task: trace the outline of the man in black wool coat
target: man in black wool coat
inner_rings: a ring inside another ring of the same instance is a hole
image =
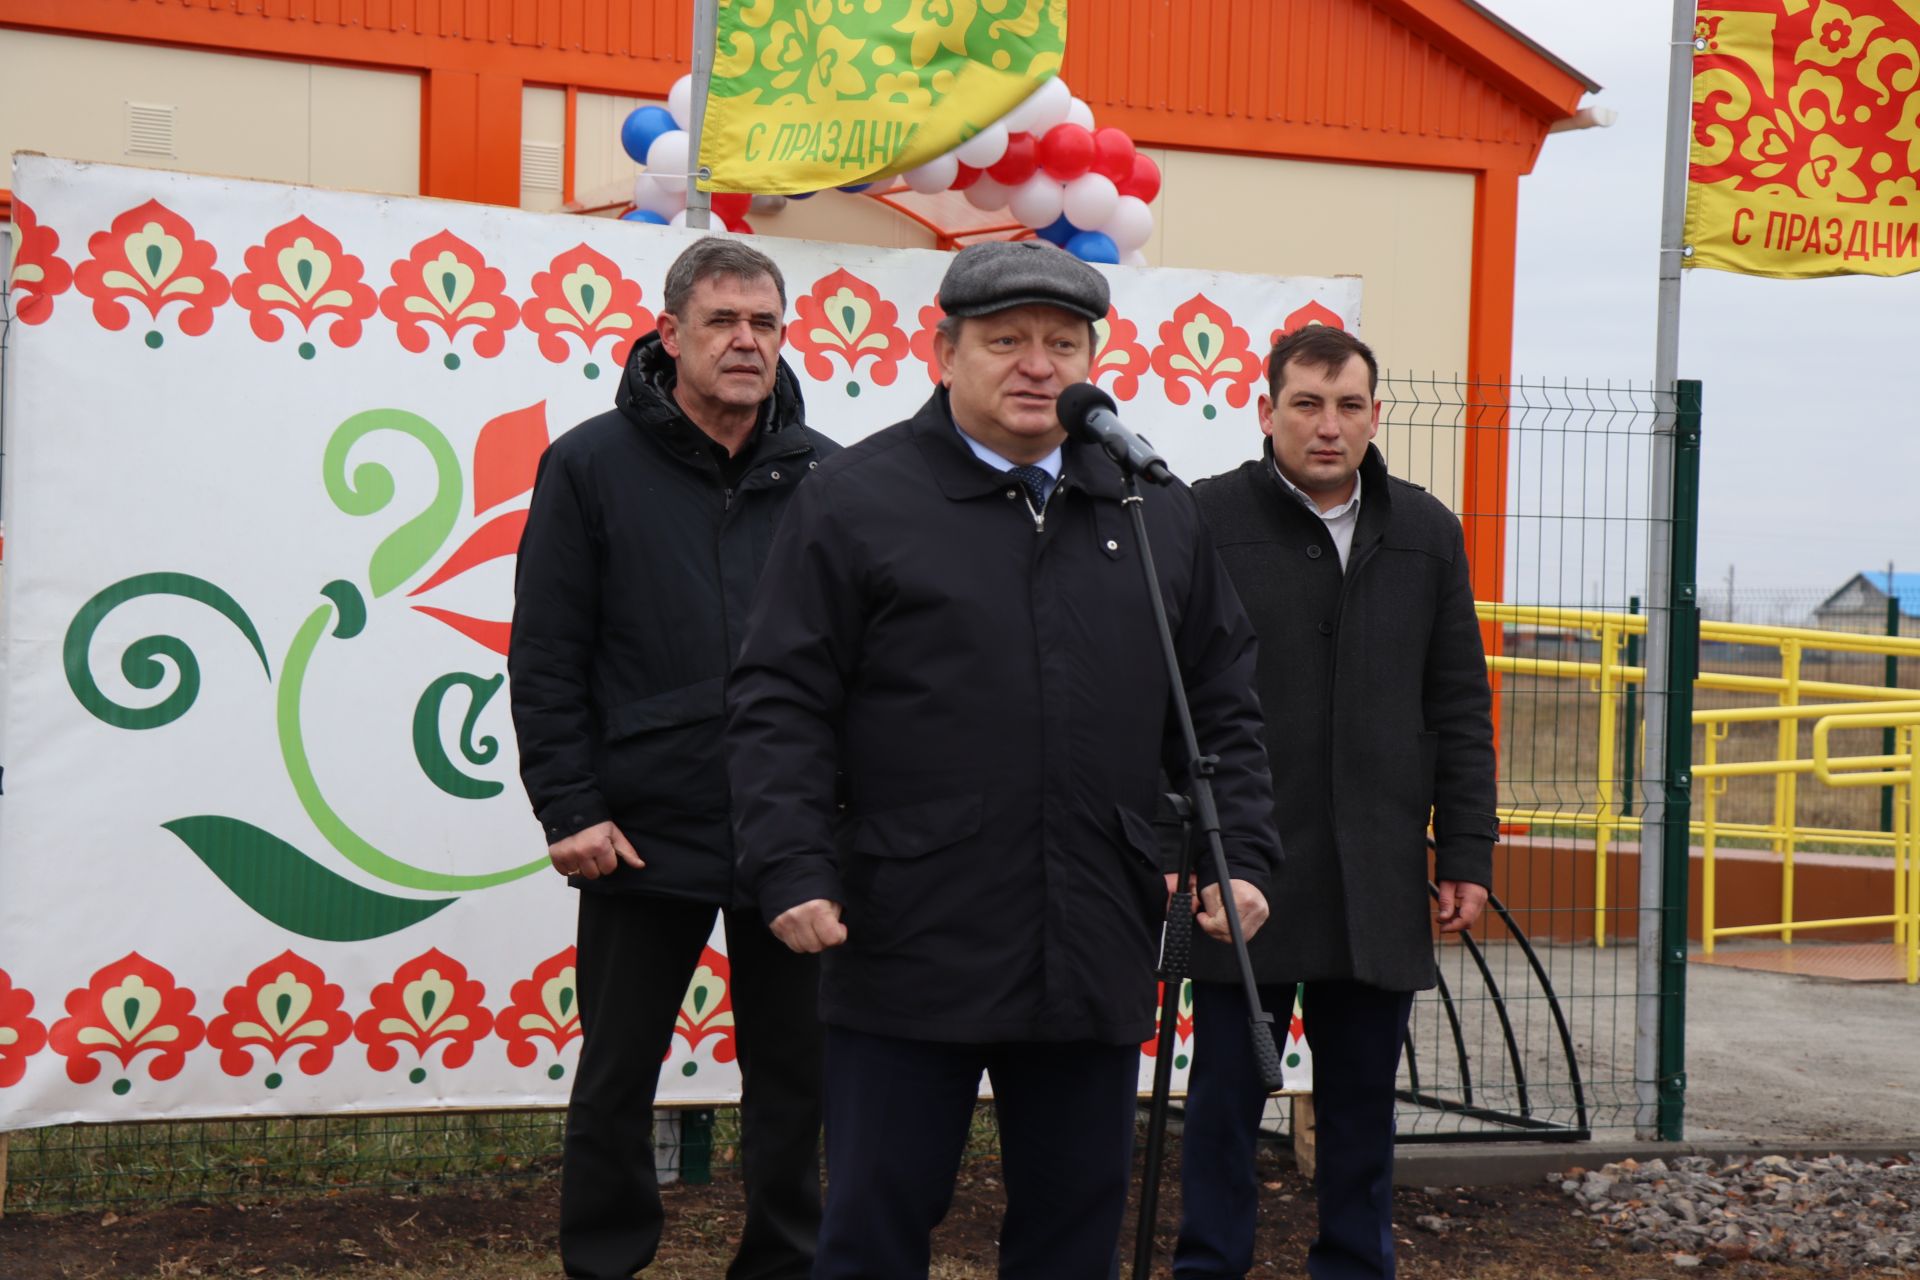
[[[1436,984],[1432,928],[1454,933],[1472,926],[1487,898],[1497,821],[1490,691],[1459,519],[1424,489],[1391,476],[1372,439],[1378,427],[1377,363],[1369,347],[1342,330],[1312,325],[1278,340],[1258,414],[1267,440],[1258,459],[1195,486],[1195,497],[1260,639],[1257,687],[1266,722],[1278,827],[1287,856],[1274,895],[1282,914],[1251,949],[1265,1007],[1285,1014],[1299,982],[1313,1063],[1319,1232],[1306,1261],[1312,1280],[1373,1280],[1394,1275],[1391,1209],[1396,1071],[1414,992]],[[1230,951],[1197,939],[1194,957],[1195,1050],[1183,1131],[1183,1216],[1174,1269],[1180,1280],[1244,1277],[1253,1263],[1256,1212],[1255,1141],[1266,1098],[1248,1042],[1244,1003]],[[1436,846],[1437,915],[1430,908],[1426,835],[1430,820]]]
[[[820,1217],[818,963],[779,944],[751,910],[732,910],[733,849],[722,731],[724,686],[773,532],[801,481],[837,446],[806,425],[798,381],[779,357],[787,300],[778,266],[748,245],[716,237],[696,241],[669,267],[657,329],[633,346],[612,409],[560,435],[542,456],[519,556],[508,668],[522,776],[557,869],[580,891],[576,974],[583,1038],[563,1145],[560,1248],[568,1277],[629,1277],[652,1261],[664,1224],[652,1145],[654,1092],[687,988],[719,912],[725,911],[732,1002],[741,1070],[746,1226],[728,1280],[804,1280],[809,1277]]]
[[[776,934],[796,950],[825,953],[820,1010],[826,1029],[827,1204],[814,1280],[909,1280],[929,1274],[929,1235],[950,1202],[983,1070],[993,1081],[1008,1205],[1000,1239],[1002,1280],[1110,1280],[1127,1196],[1142,1043],[1154,1033],[1156,939],[1167,901],[1152,824],[1163,766],[1186,764],[1168,724],[1170,688],[1117,466],[1097,447],[1065,439],[1054,404],[1063,388],[1086,379],[1109,288],[1099,271],[1044,241],[977,244],[956,255],[940,287],[939,389],[917,414],[833,456],[802,488],[774,543],[729,692],[729,764],[738,798],[741,874]],[[1205,884],[1202,928],[1222,934],[1236,905],[1250,934],[1266,915],[1264,889],[1278,854],[1254,682],[1254,636],[1183,485],[1151,492],[1143,508],[1185,685],[1202,740],[1221,758],[1215,781],[1232,885]]]

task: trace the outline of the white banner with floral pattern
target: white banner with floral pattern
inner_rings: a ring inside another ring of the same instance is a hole
[[[12,308],[7,364],[0,838],[0,1128],[131,1118],[562,1104],[578,1049],[571,892],[551,873],[519,783],[503,678],[512,566],[538,456],[555,433],[608,407],[628,347],[651,327],[665,271],[691,234],[628,223],[21,157],[14,162]],[[1260,355],[1276,330],[1306,322],[1356,323],[1360,283],[1105,267],[1115,288],[1094,375],[1189,477],[1225,470],[1255,451]],[[927,396],[941,253],[761,239],[786,274],[791,310],[787,357],[803,380],[812,423],[845,442],[910,414]],[[717,936],[687,996],[661,1085],[663,1102],[724,1102],[738,1095],[725,951]],[[1297,1021],[1284,1051],[1306,1075]],[[1191,1026],[1182,1016],[1176,1065],[1186,1066]]]

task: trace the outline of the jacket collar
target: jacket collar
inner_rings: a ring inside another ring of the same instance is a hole
[[[1362,494],[1356,531],[1356,541],[1382,534],[1391,514],[1392,502],[1389,476],[1383,456],[1375,445],[1369,443],[1359,470]],[[1304,514],[1312,515],[1279,474],[1273,457],[1271,437],[1263,437],[1261,458],[1256,464],[1260,479],[1255,482],[1288,510],[1297,509]]]
[[[946,387],[940,387],[908,422],[909,431],[944,495],[951,500],[964,500],[997,494],[1007,487],[1007,476],[977,458],[962,439],[952,416]],[[1062,489],[1081,489],[1092,496],[1117,500],[1125,496],[1118,468],[1100,449],[1069,438],[1062,446]]]

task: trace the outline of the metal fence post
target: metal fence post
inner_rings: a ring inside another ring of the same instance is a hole
[[[1900,605],[1893,591],[1891,567],[1889,571],[1886,629],[1887,636],[1897,638],[1900,634]],[[1894,787],[1883,788],[1881,799],[1881,831],[1889,833],[1893,832]],[[1890,689],[1899,687],[1899,656],[1890,651],[1884,659],[1884,684]],[[1895,750],[1895,729],[1887,728],[1882,731],[1882,755],[1893,755]]]
[[[686,1185],[705,1185],[711,1183],[714,1113],[712,1109],[692,1109],[684,1112],[682,1117],[681,1178]]]
[[[1683,1137],[1685,1090],[1685,1031],[1690,859],[1690,807],[1693,686],[1697,674],[1700,621],[1697,600],[1697,563],[1702,387],[1698,380],[1676,382],[1677,404],[1673,475],[1671,573],[1669,599],[1672,637],[1663,678],[1667,696],[1661,922],[1658,1129],[1661,1140],[1678,1141]]]
[[[1639,775],[1640,735],[1638,716],[1638,686],[1629,678],[1624,683],[1624,704],[1622,720],[1625,727],[1625,759],[1621,773],[1620,802],[1622,816],[1629,818],[1635,814],[1634,795]],[[1629,669],[1640,666],[1641,638],[1638,633],[1629,632],[1626,638],[1625,664]],[[1629,613],[1636,616],[1641,612],[1641,599],[1638,595],[1630,597]]]

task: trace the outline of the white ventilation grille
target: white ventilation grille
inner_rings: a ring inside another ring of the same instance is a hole
[[[524,141],[522,148],[521,184],[524,191],[560,192],[562,188],[563,148],[559,143]]]
[[[159,105],[128,102],[126,106],[127,116],[127,155],[175,158],[175,129],[176,107],[169,105]]]

